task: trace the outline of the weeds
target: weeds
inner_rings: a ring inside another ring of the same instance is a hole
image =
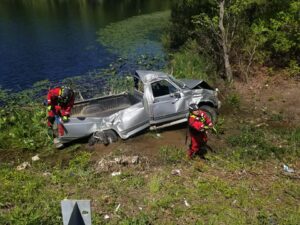
[[[13,148],[17,149],[22,148],[20,149],[36,150],[42,148],[46,148],[50,146],[51,141],[51,137],[48,136],[48,132],[46,124],[46,112],[40,105],[36,104],[31,104],[26,107],[14,106],[7,106],[0,110],[0,149],[8,149]]]
[[[227,96],[226,101],[226,103],[233,107],[233,108],[238,109],[240,108],[241,100],[240,101],[240,96],[236,93],[231,93]]]
[[[149,189],[150,193],[158,193],[160,191],[162,184],[162,179],[160,177],[156,176],[154,176],[151,180],[149,184]]]
[[[296,146],[299,146],[298,128],[287,135],[278,134],[274,131],[261,129],[253,126],[246,125],[246,126],[241,127],[241,131],[239,135],[234,135],[230,136],[227,140],[230,145],[234,147],[231,152],[232,156],[238,159],[246,160],[264,160],[270,157],[280,158],[283,156],[289,155],[290,157],[295,156],[299,156],[300,152],[296,150]],[[284,142],[285,139],[289,144],[287,145],[282,145],[279,143]]]
[[[181,162],[183,158],[184,160],[185,154],[185,150],[178,148],[175,146],[163,146],[165,147],[161,147],[160,151],[160,155],[163,161],[169,164],[175,164]]]

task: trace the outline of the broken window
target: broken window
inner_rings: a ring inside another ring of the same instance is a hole
[[[173,93],[175,93],[177,90],[174,86],[167,81],[165,80],[160,80],[162,81],[158,81],[151,84],[153,95],[154,97],[158,97],[166,95]]]

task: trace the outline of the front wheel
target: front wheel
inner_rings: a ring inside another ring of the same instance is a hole
[[[216,124],[217,120],[217,114],[216,109],[210,106],[206,105],[203,105],[199,107],[199,109],[207,113],[207,114],[211,120],[214,125]]]

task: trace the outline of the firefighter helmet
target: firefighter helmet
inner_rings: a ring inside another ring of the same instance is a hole
[[[59,97],[59,100],[60,102],[65,104],[69,102],[71,99],[73,95],[74,94],[72,89],[68,87],[64,86],[61,89],[61,93]]]

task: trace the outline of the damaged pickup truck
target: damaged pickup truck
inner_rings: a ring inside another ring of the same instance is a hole
[[[134,89],[133,93],[124,93],[117,95],[112,95],[76,102],[72,110],[72,114],[68,122],[63,124],[65,130],[64,135],[55,139],[55,144],[60,147],[69,142],[82,138],[90,138],[89,143],[93,144],[97,142],[108,144],[115,141],[120,137],[126,139],[147,128],[154,129],[158,129],[177,124],[187,122],[188,108],[191,103],[195,103],[199,105],[202,110],[206,111],[214,123],[217,118],[217,113],[221,103],[218,99],[218,91],[210,87],[206,82],[199,80],[178,80],[171,76],[162,72],[150,71],[137,71],[133,77]]]

